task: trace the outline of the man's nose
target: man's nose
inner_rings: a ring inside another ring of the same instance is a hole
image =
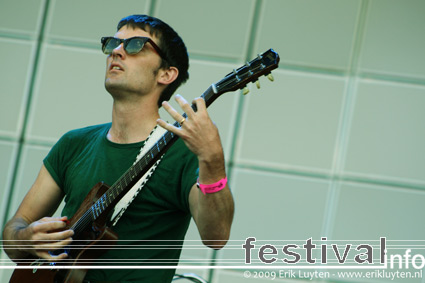
[[[112,55],[114,56],[118,56],[122,57],[125,56],[124,44],[122,43],[119,45],[114,49],[113,48]]]

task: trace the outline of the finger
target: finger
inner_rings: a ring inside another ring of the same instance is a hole
[[[48,259],[48,261],[53,262],[55,262],[63,260],[67,258],[68,258],[68,254],[66,253],[62,253],[56,256],[51,256],[51,259]]]
[[[71,244],[73,240],[71,237],[60,241],[52,242],[50,242],[38,243],[36,247],[37,250],[50,251],[50,252],[58,250],[63,248]]]
[[[67,238],[67,239],[53,243],[39,244],[38,245],[34,247],[34,251],[35,255],[41,258],[51,261],[55,261],[64,259],[68,257],[68,255],[65,251],[63,252],[60,251],[72,243],[73,239],[71,238]],[[62,253],[58,254],[60,252]]]
[[[198,97],[194,99],[192,103],[196,105],[198,112],[199,110],[203,111],[206,111],[206,105],[205,101],[202,97]]]
[[[50,233],[46,235],[48,239],[46,240],[52,240],[54,241],[66,239],[71,237],[74,235],[74,231],[70,229],[68,230],[66,230],[58,232]]]
[[[68,254],[65,252],[58,255],[53,255],[48,252],[49,251],[42,250],[38,250],[40,251],[36,251],[36,256],[40,258],[44,259],[50,262],[55,262],[63,260],[67,258],[68,258]]]
[[[172,126],[173,125],[168,124],[168,123],[161,119],[157,119],[157,124],[163,128],[170,131]]]
[[[195,113],[191,106],[181,95],[177,94],[175,97],[176,102],[177,102],[182,109],[187,115],[189,117],[190,117]]]
[[[55,222],[63,222],[68,220],[68,217],[66,216],[62,216],[64,217],[44,217],[37,222],[41,222],[44,223]]]
[[[60,220],[68,225],[70,224],[70,221],[67,216],[64,216],[63,218],[62,216]]]
[[[32,240],[36,241],[49,242],[62,241],[60,240],[66,239],[73,236],[74,235],[74,231],[70,229],[67,230],[54,232],[48,233],[38,233],[33,235]]]
[[[182,119],[182,115],[177,112],[167,101],[164,101],[162,104],[163,108],[167,111],[174,120],[179,121]]]
[[[35,222],[32,226],[31,224],[31,228],[34,234],[41,233],[46,233],[64,230],[67,224],[67,223],[62,220],[58,219],[54,221],[44,222],[45,221]]]

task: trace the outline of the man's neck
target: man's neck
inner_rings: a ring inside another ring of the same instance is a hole
[[[149,101],[140,99],[139,101],[118,101],[114,100],[112,115],[112,126],[107,136],[110,141],[124,144],[140,142],[146,139],[157,123],[155,122],[159,117],[158,108],[156,102],[151,100]]]

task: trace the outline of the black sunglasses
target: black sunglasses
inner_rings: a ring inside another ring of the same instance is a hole
[[[112,53],[112,51],[116,48],[123,42],[124,49],[129,55],[136,54],[142,50],[146,42],[149,42],[161,58],[168,61],[166,55],[162,51],[150,38],[146,37],[134,37],[123,39],[112,37],[102,37],[101,40],[103,53],[108,55]]]

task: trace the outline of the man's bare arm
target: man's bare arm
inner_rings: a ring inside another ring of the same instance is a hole
[[[217,128],[210,118],[206,108],[205,101],[201,98],[197,98],[194,102],[198,108],[196,113],[182,96],[176,94],[176,100],[180,106],[187,114],[187,118],[182,120],[183,117],[167,102],[162,103],[164,108],[176,121],[185,121],[180,129],[160,119],[158,122],[159,125],[179,136],[193,153],[197,155],[199,164],[199,182],[202,184],[210,184],[218,182],[226,177],[224,155],[222,146]],[[218,249],[223,247],[227,242],[230,235],[230,231],[234,212],[234,201],[228,185],[220,191],[205,195],[201,193],[195,184],[190,191],[189,200],[191,213],[197,225],[199,232],[204,244],[212,248]]]
[[[56,183],[43,165],[36,180],[22,202],[14,216],[7,223],[3,231],[3,236],[4,242],[3,247],[8,256],[13,260],[24,258],[30,255],[50,260],[56,260],[66,258],[67,254],[62,254],[58,256],[52,256],[47,252],[72,243],[73,230],[67,230],[59,232],[54,232],[65,228],[66,224],[64,221],[67,217],[51,217],[58,207],[63,197],[63,192]],[[16,248],[8,249],[9,245]]]

